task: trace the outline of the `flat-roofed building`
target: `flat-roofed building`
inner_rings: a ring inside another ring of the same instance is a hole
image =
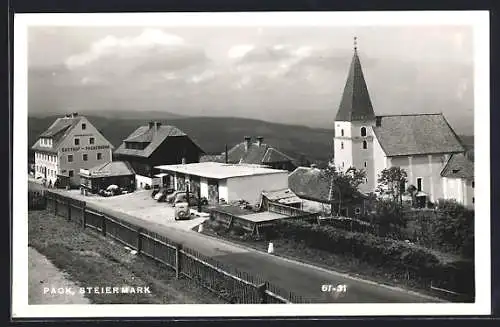
[[[288,188],[288,171],[268,168],[260,165],[230,164],[215,162],[190,163],[188,164],[155,166],[157,169],[169,175],[171,181],[170,183],[177,190],[185,190],[189,187],[190,192],[200,192],[201,197],[206,197],[210,203],[214,204],[224,201],[230,203],[241,200],[245,200],[252,204],[259,203],[262,192]]]

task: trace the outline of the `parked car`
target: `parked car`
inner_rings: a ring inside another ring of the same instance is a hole
[[[167,196],[174,191],[173,190],[173,189],[162,188],[157,191],[156,190],[152,193],[153,198],[159,202],[164,202],[167,200]]]
[[[174,201],[177,195],[177,194],[184,193],[186,192],[184,191],[175,191],[167,195],[166,200],[167,203],[169,203],[173,204]]]
[[[176,203],[187,202],[186,196],[187,198],[187,196],[186,192],[178,192],[175,196],[174,200],[173,200],[172,204],[174,207]],[[198,204],[198,198],[196,194],[190,193],[189,194],[189,206],[197,206]],[[208,205],[208,201],[205,197],[201,199],[201,204],[204,205]]]
[[[175,214],[174,219],[177,220],[183,220],[190,219],[190,211],[189,206],[187,202],[179,202],[175,203]]]

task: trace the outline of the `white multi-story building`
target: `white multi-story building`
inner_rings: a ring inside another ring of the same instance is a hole
[[[80,185],[79,174],[81,168],[87,169],[112,160],[112,154],[113,146],[84,116],[80,116],[75,113],[57,119],[47,130],[40,135],[37,141],[32,147],[35,154],[35,178],[44,180],[49,185],[54,185],[57,179],[63,185],[77,186]]]
[[[441,198],[453,198],[467,206],[472,202],[473,168],[467,169],[472,171],[472,180],[468,173],[466,186],[461,186],[463,181],[455,183],[444,171],[445,167],[450,165],[450,161],[464,154],[465,150],[457,136],[442,114],[420,114],[376,116],[372,105],[356,46],[343,94],[335,120],[334,143],[334,164],[337,169],[344,170],[353,167],[366,172],[366,182],[360,186],[360,191],[366,193],[375,192],[380,172],[386,168],[399,167],[407,171],[407,186],[414,185],[418,190],[417,199],[422,205],[427,200],[434,202]],[[454,166],[464,164],[457,161]]]

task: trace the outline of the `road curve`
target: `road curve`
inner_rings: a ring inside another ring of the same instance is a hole
[[[394,287],[379,284],[321,268],[287,259],[237,245],[192,231],[188,231],[176,228],[173,224],[164,225],[146,220],[120,212],[112,210],[95,203],[87,203],[87,207],[113,216],[117,216],[126,221],[155,232],[185,246],[195,250],[206,256],[212,257],[220,262],[251,274],[258,275],[273,284],[287,290],[311,300],[316,303],[437,303],[446,301],[436,298]],[[320,287],[325,284],[335,285],[346,285],[346,292],[340,296],[334,292],[323,292]]]

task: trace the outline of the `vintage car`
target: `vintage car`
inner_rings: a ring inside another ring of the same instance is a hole
[[[183,220],[190,219],[191,213],[190,215],[190,210],[189,206],[187,202],[179,202],[175,203],[175,214],[174,219],[177,220]]]

